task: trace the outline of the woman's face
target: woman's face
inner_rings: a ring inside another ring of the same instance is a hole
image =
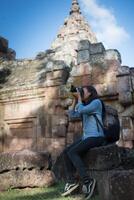
[[[85,100],[83,101],[88,100],[89,100],[89,99],[91,95],[91,93],[86,89],[88,88],[83,88],[84,94],[84,96],[82,100]]]

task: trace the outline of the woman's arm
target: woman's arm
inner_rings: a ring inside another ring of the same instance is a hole
[[[80,102],[77,104],[77,109],[80,114],[89,114],[95,112],[96,112],[96,111],[100,106],[100,100],[96,99],[97,100],[94,100],[89,104],[85,106]]]
[[[81,114],[77,111],[75,109],[76,105],[78,100],[75,98],[74,97],[72,105],[68,111],[69,118],[72,120],[80,120],[81,118]]]

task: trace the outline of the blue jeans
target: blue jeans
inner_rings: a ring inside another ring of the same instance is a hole
[[[84,139],[79,139],[69,146],[65,148],[64,153],[64,167],[66,175],[67,181],[70,182],[74,182],[76,178],[75,175],[76,171],[78,171],[80,178],[82,181],[83,182],[87,180],[88,179],[90,179],[88,175],[86,167],[83,161],[83,158],[90,148],[101,146],[104,142],[104,137],[90,137],[83,140]]]

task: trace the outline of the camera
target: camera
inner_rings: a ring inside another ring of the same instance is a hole
[[[84,91],[82,87],[76,87],[72,85],[71,86],[70,92],[74,93],[79,92],[81,97],[83,98],[84,96]]]

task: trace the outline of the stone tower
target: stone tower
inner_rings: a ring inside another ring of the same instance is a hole
[[[76,62],[76,58],[77,54],[76,50],[78,49],[78,43],[82,40],[88,40],[92,43],[96,43],[97,41],[96,37],[92,30],[90,26],[81,13],[78,1],[76,0],[72,0],[72,5],[69,16],[64,22],[64,24],[60,29],[55,40],[52,44],[52,49],[56,49],[57,52],[55,56],[55,59],[59,59],[64,60],[69,64],[73,61]],[[72,61],[72,54],[74,59]],[[70,52],[68,51],[69,49],[70,51]]]

